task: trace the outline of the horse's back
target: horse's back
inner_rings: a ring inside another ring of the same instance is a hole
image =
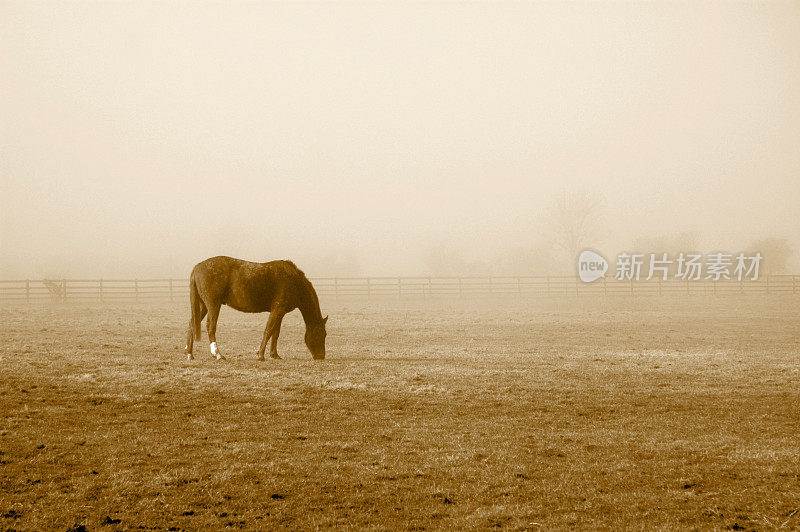
[[[273,261],[265,263],[257,263],[225,256],[217,256],[198,263],[192,271],[192,282],[196,283],[199,292],[204,300],[208,299],[218,304],[225,304],[237,310],[245,312],[262,312],[270,310],[276,294],[280,292],[286,283],[292,281],[299,271],[291,261]]]

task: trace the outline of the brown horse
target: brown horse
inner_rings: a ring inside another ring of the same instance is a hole
[[[193,268],[190,279],[190,298],[191,316],[185,351],[189,360],[193,359],[193,340],[201,338],[201,320],[208,313],[207,326],[211,352],[217,359],[224,359],[216,344],[216,327],[220,309],[223,304],[242,312],[257,313],[268,311],[270,314],[258,354],[258,358],[263,361],[267,342],[271,339],[270,356],[278,360],[277,341],[283,316],[296,308],[300,310],[306,325],[305,342],[314,359],[324,359],[327,315],[324,319],[321,314],[318,297],[311,283],[300,269],[291,261],[281,260],[262,263],[255,263],[224,256],[217,256],[199,263]]]

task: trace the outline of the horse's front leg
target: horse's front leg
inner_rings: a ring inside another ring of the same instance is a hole
[[[274,359],[278,359],[282,358],[278,355],[277,348],[277,344],[282,322],[282,319],[285,313],[281,313],[276,316],[276,320],[274,326],[270,348],[270,357]]]
[[[277,340],[280,330],[282,319],[285,314],[285,311],[276,310],[272,311],[266,325],[262,341],[258,353],[258,359],[263,362],[265,359],[264,355],[268,340],[272,338],[270,353],[271,358],[280,359],[277,352]]]

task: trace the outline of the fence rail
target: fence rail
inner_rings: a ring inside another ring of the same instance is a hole
[[[607,278],[587,284],[572,276],[466,277],[366,277],[316,278],[311,280],[321,298],[343,299],[458,297],[516,295],[534,297],[554,297],[591,295],[610,296],[709,295],[744,294],[800,294],[800,275],[767,275],[755,280],[685,281],[681,280],[619,281]],[[64,279],[58,280],[46,279],[42,280],[0,280],[0,302],[22,302],[55,301],[60,302],[185,300],[188,296],[188,279]]]

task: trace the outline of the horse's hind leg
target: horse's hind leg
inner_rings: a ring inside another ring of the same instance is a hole
[[[216,327],[221,305],[217,304],[218,305],[209,305],[208,308],[207,329],[210,343],[210,348],[211,354],[219,360],[224,358],[224,357],[217,347],[216,338]]]
[[[193,355],[194,330],[194,326],[193,319],[190,318],[190,321],[188,329],[187,337],[187,341],[185,349],[185,353],[190,361],[194,358]]]
[[[187,340],[185,350],[188,359],[191,360],[193,359],[193,347],[195,331],[196,326],[195,323],[195,319],[201,323],[207,312],[205,305],[201,303],[200,306],[200,313],[198,317],[190,317],[190,320],[187,335]]]

